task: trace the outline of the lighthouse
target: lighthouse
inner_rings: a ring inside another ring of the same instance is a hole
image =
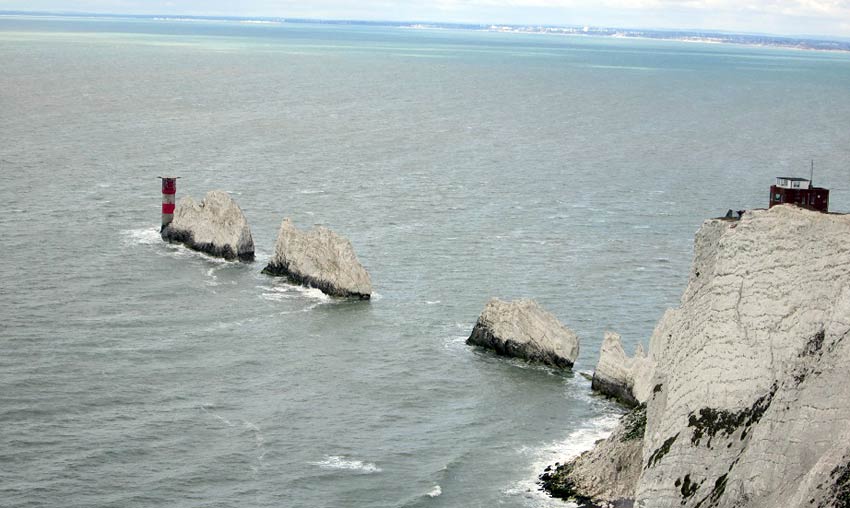
[[[172,222],[175,208],[176,182],[179,177],[159,177],[162,182],[162,216],[161,233],[165,228],[166,226]]]

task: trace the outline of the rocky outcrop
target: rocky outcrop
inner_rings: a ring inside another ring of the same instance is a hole
[[[641,474],[634,488],[635,506],[645,508],[746,508],[850,506],[850,386],[847,382],[850,357],[850,216],[819,213],[785,205],[766,210],[747,211],[739,222],[708,220],[696,236],[694,265],[680,307],[666,312],[654,331],[650,343],[650,356],[654,359],[653,390],[647,402],[647,424],[641,452]]]
[[[568,463],[551,466],[540,476],[542,486],[555,497],[578,501],[583,505],[625,508],[632,506],[637,482],[641,472],[641,454],[646,422],[646,405],[642,403],[622,418],[620,426],[606,439],[598,443],[594,449],[586,452]]]
[[[592,379],[592,389],[617,399],[629,406],[636,406],[647,401],[652,389],[651,383],[652,379],[654,364],[645,354],[642,345],[638,345],[634,357],[630,358],[625,354],[619,334],[606,332],[600,352],[600,358]]]
[[[521,358],[542,363],[559,368],[571,368],[579,352],[579,340],[575,333],[559,322],[555,316],[544,310],[534,300],[524,299],[508,302],[493,298],[488,302],[476,323],[470,336],[467,340],[467,344],[489,348],[501,355]]]
[[[222,191],[210,191],[199,204],[189,196],[182,198],[177,204],[172,222],[163,228],[161,235],[165,241],[181,243],[192,249],[229,260],[254,261],[254,245],[250,228],[242,210],[228,194]]]
[[[370,299],[372,291],[371,279],[367,271],[359,262],[349,241],[324,227],[318,226],[309,231],[301,231],[288,219],[284,219],[280,227],[273,256],[263,272],[267,274],[286,277],[294,283],[317,288],[331,296]]]

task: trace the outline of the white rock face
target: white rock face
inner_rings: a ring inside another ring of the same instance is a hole
[[[641,475],[635,486],[635,506],[646,508],[698,507],[749,508],[848,506],[850,498],[850,327],[850,216],[819,213],[786,205],[746,213],[740,221],[708,220],[696,236],[694,261],[690,281],[679,308],[667,311],[655,329],[650,344],[650,355],[656,362],[652,384],[661,386],[647,401],[647,423],[641,459]]]
[[[176,206],[173,221],[162,230],[162,238],[168,241],[182,243],[193,249],[230,260],[252,261],[254,257],[254,245],[250,228],[242,210],[228,194],[222,191],[210,191],[199,204],[188,196],[181,199]]]
[[[592,389],[618,399],[628,405],[633,406],[647,402],[653,388],[651,384],[654,367],[654,362],[645,355],[642,345],[638,345],[634,357],[630,358],[625,354],[619,334],[606,332],[600,352],[600,358],[592,378]]]
[[[561,368],[571,368],[579,353],[579,340],[575,333],[559,322],[555,316],[544,310],[534,300],[524,299],[508,302],[493,298],[487,303],[470,336],[467,340],[467,344],[489,348],[502,355],[522,358]]]
[[[298,230],[289,219],[284,219],[280,228],[273,257],[264,272],[273,275],[284,276],[296,283],[318,288],[325,293],[332,296],[370,299],[372,291],[371,279],[367,271],[360,263],[350,242],[327,228],[319,226],[305,232]]]

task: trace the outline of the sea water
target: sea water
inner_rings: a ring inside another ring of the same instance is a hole
[[[463,343],[488,298],[533,298],[581,336],[581,353],[575,370],[593,370],[605,330],[621,332],[628,352],[647,341],[664,310],[676,305],[687,280],[693,235],[703,220],[732,210],[765,207],[774,176],[808,176],[813,158],[815,183],[830,188],[832,209],[850,208],[850,57],[844,54],[654,41],[348,26],[7,17],[0,20],[0,310],[0,505],[17,507],[198,506],[305,507],[562,507],[538,491],[535,480],[545,466],[577,454],[610,431],[622,409],[593,393],[584,377],[495,356]],[[376,287],[372,302],[339,301],[261,274],[284,216],[303,227],[324,224],[350,239]],[[159,240],[160,175],[179,175],[178,197],[222,188],[241,205],[253,229],[258,259],[250,264],[223,262]]]

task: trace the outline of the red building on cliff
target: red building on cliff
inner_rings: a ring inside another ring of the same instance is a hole
[[[780,204],[787,203],[822,212],[828,212],[829,196],[829,190],[825,188],[817,187],[812,186],[811,180],[801,178],[787,177],[777,177],[777,183],[770,188],[770,207]]]

